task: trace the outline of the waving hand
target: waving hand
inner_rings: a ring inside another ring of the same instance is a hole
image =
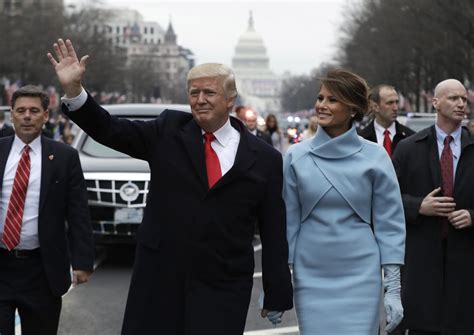
[[[66,95],[66,97],[71,98],[78,96],[81,92],[82,88],[81,83],[83,77],[86,69],[86,63],[89,56],[85,55],[79,60],[74,49],[72,42],[68,39],[64,41],[58,38],[58,42],[53,44],[54,51],[56,58],[50,53],[46,54],[54,68],[59,81]]]

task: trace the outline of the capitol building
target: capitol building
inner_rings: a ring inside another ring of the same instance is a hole
[[[280,102],[280,92],[282,79],[273,73],[270,68],[270,61],[261,35],[255,30],[252,12],[250,12],[247,29],[239,38],[232,61],[232,67],[235,73],[238,92],[241,100],[240,103],[254,110],[262,116],[264,116],[270,113],[277,114],[281,111]]]

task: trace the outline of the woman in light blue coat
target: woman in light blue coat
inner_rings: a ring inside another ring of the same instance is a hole
[[[400,286],[399,267],[403,264],[405,245],[405,226],[403,208],[398,182],[390,159],[383,148],[358,136],[353,122],[361,119],[368,106],[367,86],[364,80],[356,75],[342,70],[333,70],[322,81],[315,108],[320,123],[314,138],[291,147],[285,157],[284,168],[284,194],[287,210],[287,236],[289,244],[289,262],[293,269],[295,304],[301,335],[333,334],[331,335],[378,335],[379,323],[379,308],[382,284],[381,267],[384,269],[385,306],[387,314],[387,331],[392,331],[402,319],[403,309],[400,300]]]

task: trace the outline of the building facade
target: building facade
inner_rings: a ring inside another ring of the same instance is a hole
[[[192,51],[179,45],[171,21],[165,31],[157,22],[145,21],[140,13],[136,10],[124,9],[107,10],[110,13],[105,20],[94,26],[94,30],[98,31],[102,30],[114,45],[126,50],[127,60],[127,65],[131,66],[138,63],[147,64],[156,77],[156,82],[153,84],[159,83],[156,94],[162,102],[175,102],[184,99],[180,92],[185,93],[183,90],[187,73],[194,64],[194,56]]]

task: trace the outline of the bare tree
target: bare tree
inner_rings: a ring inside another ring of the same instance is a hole
[[[76,52],[80,55],[88,54],[90,57],[88,64],[88,68],[85,80],[88,89],[96,91],[114,91],[125,92],[125,85],[124,76],[127,58],[125,50],[115,45],[111,39],[107,34],[111,28],[101,23],[114,14],[110,11],[92,7],[86,7],[66,17],[65,33],[64,36],[74,41]]]
[[[360,8],[347,8],[346,24],[344,28],[344,35],[341,41],[341,54],[340,61],[342,65],[359,73],[366,78],[371,85],[386,83],[394,85],[406,96],[414,96],[414,103],[417,110],[423,109],[427,110],[429,105],[424,92],[431,92],[435,84],[441,80],[451,76],[467,83],[472,83],[474,63],[473,55],[474,49],[474,2],[467,0],[457,1],[454,7],[452,1],[434,0],[365,0]]]
[[[62,34],[64,21],[63,20],[63,10],[62,3],[54,2],[38,2],[20,2],[16,3],[16,7],[9,10],[2,10],[0,13],[0,39],[2,42],[0,45],[0,77],[6,77],[13,81],[19,80],[23,83],[34,84],[51,84],[53,81],[53,76],[46,57],[53,40]]]

